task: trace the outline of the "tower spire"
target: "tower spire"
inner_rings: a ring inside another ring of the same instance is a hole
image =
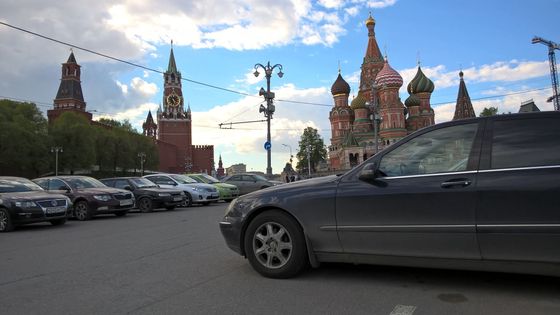
[[[169,59],[168,69],[167,72],[174,73],[178,72],[177,71],[176,63],[175,61],[173,49],[173,39],[171,42],[170,58]]]

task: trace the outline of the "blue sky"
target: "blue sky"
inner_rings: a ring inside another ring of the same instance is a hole
[[[236,129],[220,129],[217,124],[264,119],[258,110],[262,101],[257,92],[267,82],[252,75],[256,63],[282,63],[284,78],[272,77],[271,84],[277,99],[322,104],[326,106],[308,105],[277,101],[272,127],[272,171],[278,174],[289,157],[289,145],[295,154],[303,129],[308,126],[317,128],[326,145],[330,143],[329,105],[333,103],[330,88],[338,73],[339,64],[344,78],[351,84],[351,97],[357,93],[360,68],[367,44],[367,31],[364,22],[370,11],[376,21],[376,38],[382,52],[386,52],[391,66],[402,75],[406,86],[415,73],[418,59],[424,72],[436,85],[432,100],[437,122],[451,120],[457,95],[460,69],[464,70],[466,83],[477,114],[485,107],[494,106],[501,112],[516,112],[523,101],[533,99],[541,110],[552,110],[552,104],[545,101],[552,94],[546,46],[530,42],[535,35],[560,43],[556,13],[560,8],[560,0],[504,1],[323,0],[319,1],[295,0],[261,1],[254,0],[208,1],[163,0],[154,2],[90,0],[84,1],[50,1],[26,0],[0,2],[0,21],[66,42],[158,70],[166,70],[172,39],[177,65],[184,78],[245,93],[249,96],[228,92],[189,82],[183,82],[183,93],[193,112],[193,144],[215,144],[215,159],[221,154],[226,167],[238,163],[246,163],[248,170],[266,171],[266,153],[262,146],[266,138],[266,123],[236,125]],[[94,118],[128,119],[139,129],[149,110],[153,111],[161,104],[163,85],[162,75],[101,57],[78,49],[73,50],[82,69],[82,85],[88,110],[94,111]],[[0,98],[34,101],[45,111],[51,108],[59,84],[61,63],[66,62],[70,48],[0,24]],[[400,91],[403,102],[408,95],[404,86]]]

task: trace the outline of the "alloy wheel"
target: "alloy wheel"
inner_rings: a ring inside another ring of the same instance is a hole
[[[271,269],[275,269],[282,268],[289,261],[292,254],[292,239],[286,228],[277,222],[267,222],[263,224],[255,231],[253,239],[253,248],[254,254],[258,262],[265,267]]]

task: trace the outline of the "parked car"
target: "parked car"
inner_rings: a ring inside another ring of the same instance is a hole
[[[47,191],[54,191],[61,192],[72,200],[73,206],[72,216],[81,221],[90,219],[94,216],[100,214],[113,214],[117,216],[124,216],[134,205],[134,196],[130,191],[108,187],[99,181],[91,177],[83,176],[68,175],[66,176],[56,176],[33,179],[33,181]]]
[[[186,198],[184,205],[188,207],[194,204],[198,204],[207,205],[218,200],[219,198],[219,194],[216,188],[212,185],[200,183],[184,175],[176,174],[155,174],[143,176],[162,188],[170,188],[183,190],[185,192]]]
[[[231,175],[224,177],[221,181],[225,183],[234,185],[238,187],[240,195],[246,194],[254,191],[278,185],[283,184],[283,182],[269,180],[262,176],[257,174],[247,173],[240,174]]]
[[[53,225],[61,225],[65,224],[72,205],[71,201],[66,196],[59,194],[53,194],[46,192],[39,186],[27,179],[19,177],[14,177],[0,176],[0,232],[8,232],[13,230],[16,226],[26,224],[42,222],[49,222]]]
[[[560,275],[560,209],[558,199],[560,192],[560,112],[501,115],[443,123],[419,130],[387,148],[343,175],[318,178],[278,186],[242,196],[230,203],[224,218],[219,224],[227,245],[233,250],[247,258],[255,270],[267,277],[281,278],[295,276],[309,264],[316,267],[321,262],[341,262],[463,269]]]
[[[155,208],[165,208],[168,210],[172,210],[184,203],[186,197],[184,192],[180,190],[174,189],[161,188],[149,180],[141,177],[119,177],[117,178],[112,178],[100,179],[101,182],[107,186],[131,191],[134,195],[136,201],[136,205],[141,212],[151,212]]]
[[[214,185],[218,189],[219,195],[219,200],[222,200],[226,202],[229,202],[239,196],[239,189],[234,185],[220,182],[219,180],[207,174],[200,173],[198,174],[187,174],[187,176],[191,178],[200,183],[204,183]]]

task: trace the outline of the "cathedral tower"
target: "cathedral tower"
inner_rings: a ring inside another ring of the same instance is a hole
[[[470,97],[467,90],[466,85],[463,78],[463,73],[461,70],[459,73],[460,78],[460,82],[457,100],[453,120],[463,119],[467,118],[476,117],[471,101]]]

